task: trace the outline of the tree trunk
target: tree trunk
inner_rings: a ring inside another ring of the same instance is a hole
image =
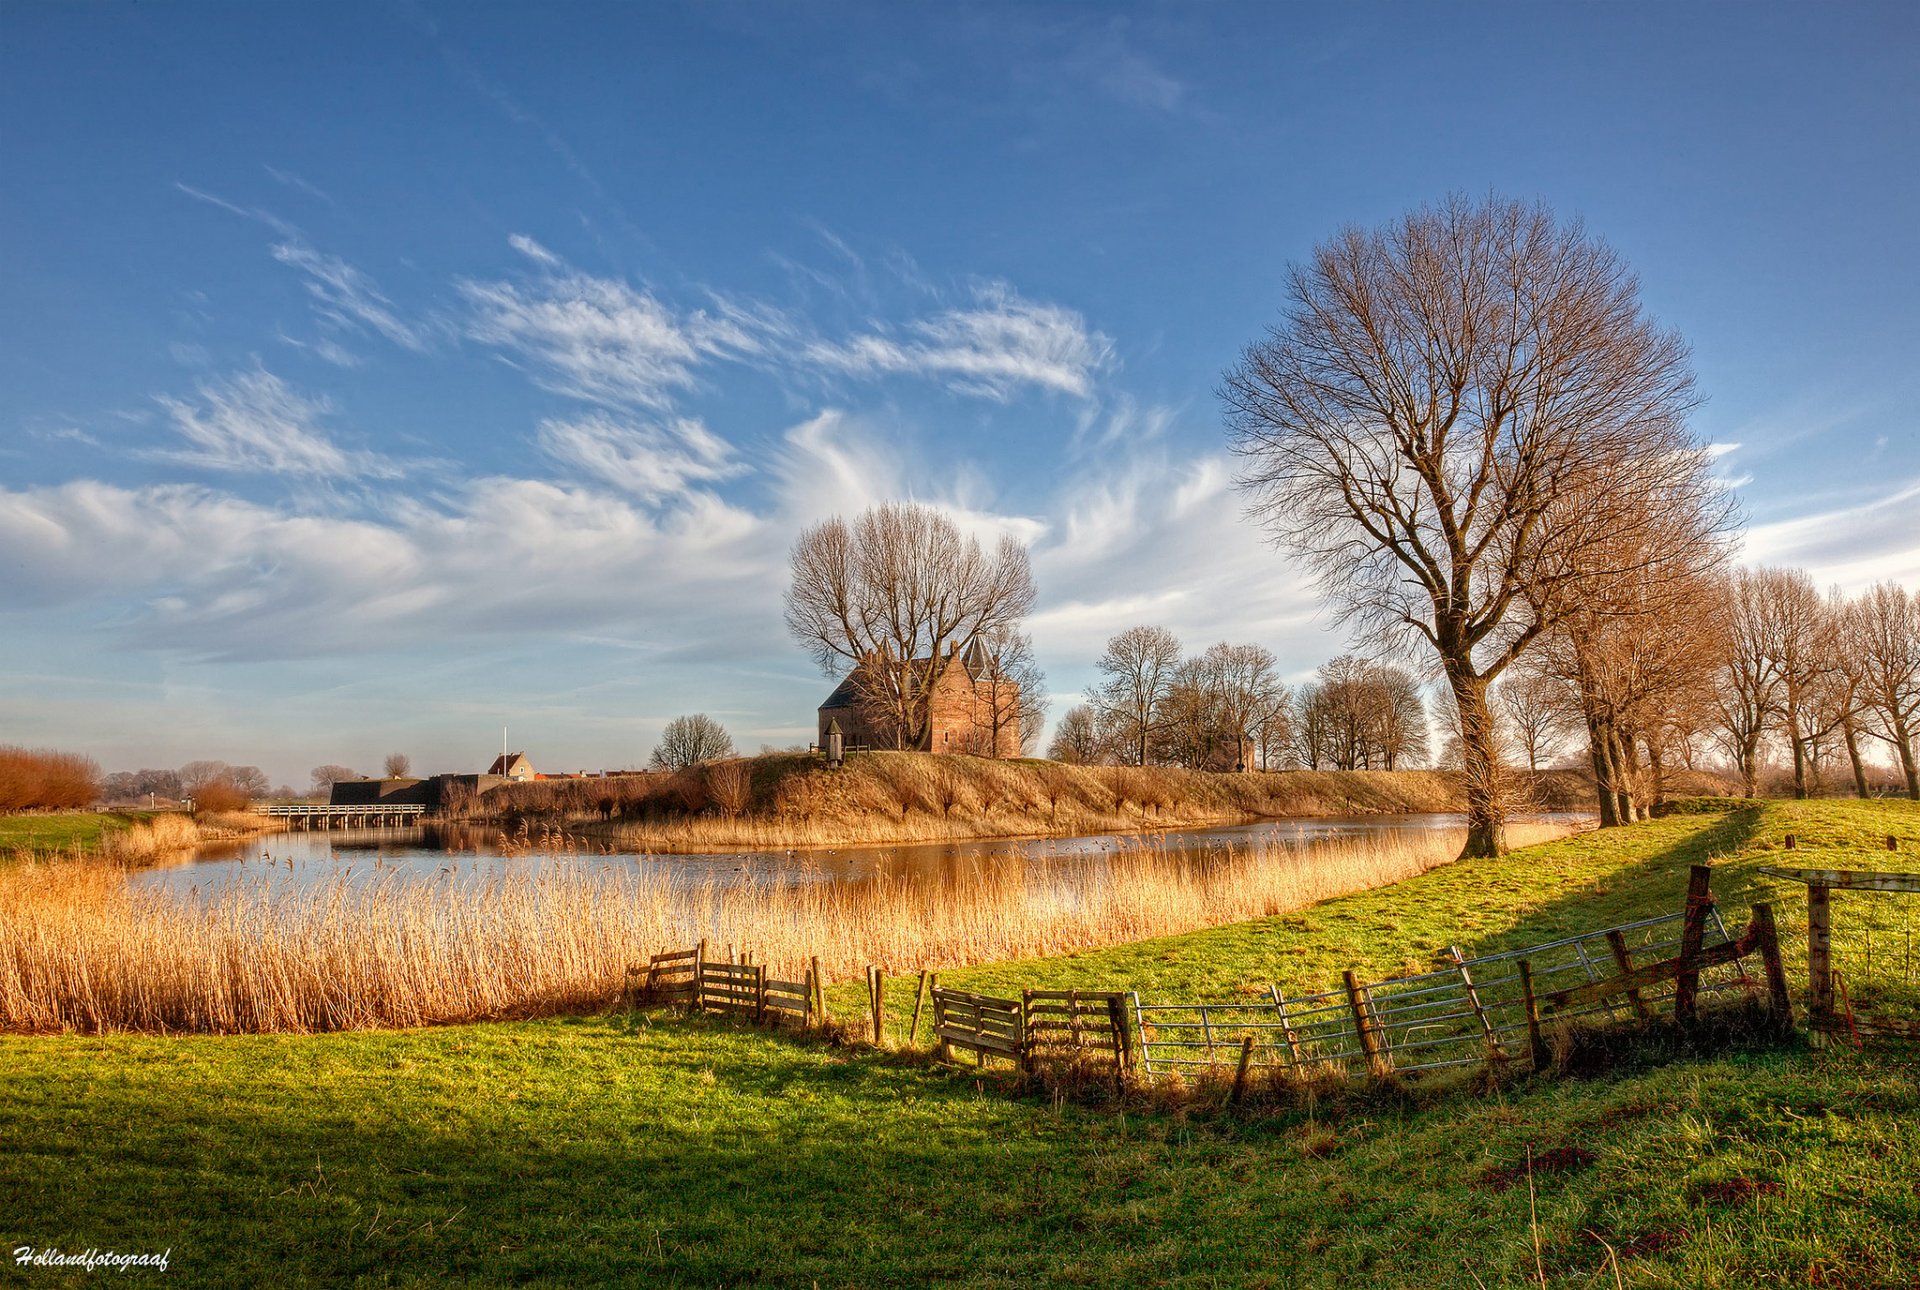
[[[1790,712],[1788,717],[1789,723],[1789,740],[1792,754],[1794,781],[1794,799],[1799,800],[1806,800],[1809,795],[1807,782],[1807,752],[1806,741],[1799,733],[1795,719],[1796,714]]]
[[[1908,786],[1909,798],[1920,802],[1920,769],[1916,765],[1912,735],[1904,722],[1895,722],[1891,732],[1895,737],[1894,741]]]
[[[1470,663],[1449,659],[1446,663],[1449,684],[1455,698],[1459,714],[1467,812],[1467,839],[1460,858],[1487,857],[1505,854],[1508,848],[1503,805],[1500,795],[1498,753],[1495,727],[1487,699],[1487,680],[1472,671]]]
[[[1652,744],[1648,744],[1648,758],[1653,784],[1651,807],[1657,810],[1664,806],[1666,800],[1664,789],[1664,758],[1660,750]]]
[[[1609,722],[1610,756],[1615,769],[1615,789],[1618,804],[1617,808],[1620,821],[1624,824],[1636,822],[1638,816],[1632,790],[1632,775],[1634,765],[1630,750],[1630,740],[1623,738],[1616,723]]]
[[[1858,743],[1858,733],[1853,722],[1848,720],[1843,723],[1843,731],[1857,795],[1861,800],[1871,796]]]
[[[1590,714],[1587,718],[1591,759],[1596,782],[1600,827],[1617,827],[1622,823],[1618,813],[1618,801],[1614,790],[1615,774],[1611,754],[1611,743],[1604,719]]]
[[[1757,794],[1757,749],[1758,741],[1756,737],[1748,740],[1742,745],[1739,763],[1743,781],[1744,798],[1753,799]]]

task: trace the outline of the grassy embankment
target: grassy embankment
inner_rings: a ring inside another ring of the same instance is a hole
[[[13,1245],[172,1250],[173,1275],[196,1284],[443,1283],[734,1285],[1084,1285],[1910,1287],[1920,1255],[1920,1078],[1906,1055],[1781,1047],[1427,1103],[1383,1095],[1343,1112],[1119,1114],[1001,1096],[969,1075],[663,1013],[327,1036],[9,1038],[0,1046],[0,1238]],[[1681,817],[1456,866],[1291,915],[1100,952],[977,969],[974,984],[1133,984],[1156,993],[1209,993],[1271,976],[1309,985],[1352,963],[1370,974],[1417,962],[1451,939],[1480,950],[1675,907],[1689,862],[1717,858],[1716,890],[1731,916],[1764,891],[1800,926],[1798,895],[1754,874],[1796,832],[1803,864],[1912,869],[1920,809],[1901,804],[1777,803]],[[1905,840],[1899,857],[1880,849],[1889,832]]]
[[[129,867],[149,863],[159,857],[192,848],[210,837],[241,836],[230,820],[223,826],[210,827],[183,814],[139,811],[67,812],[0,816],[0,861],[28,862],[33,860],[98,858]]]
[[[625,846],[667,851],[687,851],[921,843],[967,839],[1139,832],[1280,817],[1395,814],[1456,811],[1463,805],[1457,774],[1437,771],[1300,771],[1236,774],[1153,768],[1076,766],[1036,760],[1005,761],[922,753],[852,753],[842,768],[829,770],[816,757],[775,753],[664,776],[530,782],[494,790],[483,800],[486,812],[618,839]],[[1591,788],[1576,772],[1547,772],[1523,778],[1522,794],[1545,808],[1591,808]]]

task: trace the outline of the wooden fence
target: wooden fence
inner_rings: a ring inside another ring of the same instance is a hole
[[[1064,1066],[1103,1069],[1117,1079],[1134,1072],[1150,1078],[1232,1069],[1236,1097],[1254,1069],[1287,1067],[1308,1075],[1402,1076],[1488,1064],[1543,1068],[1548,1062],[1547,1026],[1575,1019],[1645,1020],[1667,1004],[1682,1024],[1693,1023],[1701,996],[1743,991],[1789,1022],[1791,1011],[1771,905],[1759,904],[1738,937],[1729,936],[1709,891],[1710,870],[1694,867],[1683,911],[1494,954],[1468,957],[1456,946],[1436,971],[1369,983],[1346,971],[1339,989],[1291,997],[1272,984],[1264,996],[1234,1001],[1143,1003],[1135,991],[1025,990],[1020,998],[1001,998],[941,986],[925,971],[916,986],[909,1043],[917,1039],[923,1000],[931,1000],[933,1037],[943,1060],[968,1051],[978,1064],[1005,1059],[1021,1070]],[[644,969],[629,970],[630,993],[637,1001],[674,1002],[766,1023],[816,1024],[826,1019],[823,978],[816,958],[801,981],[776,981],[751,961],[710,962],[703,942],[693,949],[655,956]],[[884,1036],[885,977],[878,967],[867,968],[867,1011],[875,1044]],[[1757,956],[1760,978],[1748,971]]]
[[[1698,996],[1736,991],[1760,994],[1760,984],[1747,970],[1747,957],[1757,953],[1764,963],[1768,1004],[1783,1015],[1789,1009],[1770,906],[1756,906],[1753,923],[1737,939],[1729,937],[1707,890],[1704,866],[1693,873],[1687,907],[1678,914],[1642,920],[1496,954],[1469,958],[1453,946],[1446,967],[1427,973],[1366,984],[1348,971],[1339,989],[1290,998],[1272,985],[1266,997],[1230,1002],[1134,1004],[1144,1074],[1155,1076],[1227,1067],[1294,1067],[1310,1073],[1402,1075],[1491,1063],[1545,1064],[1547,1023],[1580,1018],[1628,1019],[1650,1017],[1656,1004],[1671,1002],[1679,1019],[1691,1022]]]

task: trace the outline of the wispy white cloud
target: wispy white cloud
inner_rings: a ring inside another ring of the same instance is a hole
[[[269,247],[273,259],[299,273],[321,319],[333,327],[350,330],[369,330],[414,353],[428,350],[429,329],[406,320],[370,276],[340,257],[317,250],[300,227],[264,208],[243,206],[185,183],[175,183],[175,188],[188,196],[269,228],[280,240]],[[311,189],[310,185],[268,167],[269,173],[282,182]]]
[[[651,503],[683,499],[687,490],[737,476],[746,470],[729,444],[695,418],[674,418],[661,422],[631,422],[596,411],[570,420],[548,419],[539,426],[538,443],[554,461]]]
[[[323,190],[296,173],[270,165],[264,165],[264,171],[275,181],[283,186],[316,199],[331,207],[336,205],[334,198]]]
[[[907,324],[899,333],[879,330],[837,341],[819,339],[806,344],[799,355],[803,363],[855,376],[916,375],[940,380],[956,391],[1005,401],[1018,387],[1035,386],[1082,398],[1090,396],[1096,375],[1113,362],[1112,341],[1088,327],[1082,315],[1064,307],[1025,300],[1006,283],[994,282],[977,287],[970,307],[952,309]]]
[[[422,353],[428,346],[421,330],[401,319],[391,302],[364,273],[341,258],[318,251],[297,235],[271,247],[273,259],[300,272],[322,318],[340,328],[368,328],[403,348]]]
[[[173,430],[186,442],[185,448],[160,450],[153,455],[209,469],[326,478],[391,477],[399,473],[397,467],[370,454],[341,449],[316,423],[331,410],[326,400],[305,398],[272,373],[260,369],[201,384],[197,403],[161,395],[157,400],[167,413]]]
[[[1171,113],[1180,111],[1188,103],[1188,86],[1132,47],[1124,23],[1115,22],[1095,31],[1084,33],[1063,61],[1069,74],[1085,81],[1113,99],[1129,105]]]
[[[543,389],[605,406],[665,409],[675,391],[693,385],[695,367],[709,360],[746,357],[762,352],[763,344],[746,311],[724,306],[715,311],[675,309],[649,291],[622,281],[578,272],[531,238],[515,235],[511,245],[537,267],[529,279],[484,281],[463,279],[456,285],[469,306],[467,334],[524,362]]]
[[[1920,480],[1908,480],[1879,495],[1816,512],[1754,525],[1746,531],[1742,555],[1746,563],[1803,566],[1819,584],[1837,584],[1851,592],[1887,578],[1910,584],[1920,583],[1920,526],[1914,522],[1920,511]]]

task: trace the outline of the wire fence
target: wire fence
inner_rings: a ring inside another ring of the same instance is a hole
[[[1251,1038],[1249,1065],[1347,1073],[1369,1068],[1380,1073],[1409,1073],[1520,1059],[1529,1055],[1528,986],[1536,999],[1536,1012],[1548,1021],[1599,1016],[1626,1020],[1675,999],[1678,982],[1666,981],[1615,996],[1555,1009],[1539,1002],[1572,986],[1597,983],[1681,953],[1685,916],[1679,912],[1498,953],[1466,958],[1455,947],[1449,965],[1432,972],[1362,985],[1350,976],[1341,989],[1287,998],[1275,984],[1265,997],[1232,1002],[1146,1003],[1133,996],[1143,1073],[1163,1075],[1235,1064]],[[1698,995],[1758,989],[1744,955],[1701,971]],[[1731,941],[1717,909],[1708,909],[1701,948],[1708,951]]]

